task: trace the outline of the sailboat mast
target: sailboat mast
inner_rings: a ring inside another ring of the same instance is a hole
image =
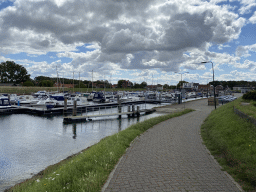
[[[73,72],[73,94],[74,92],[74,70]]]
[[[58,77],[57,64],[56,66],[57,78],[57,94],[58,92]]]
[[[64,92],[64,72],[63,74],[63,94]]]
[[[93,69],[92,71],[92,93],[93,91]]]
[[[105,94],[105,73],[104,75],[104,96]]]

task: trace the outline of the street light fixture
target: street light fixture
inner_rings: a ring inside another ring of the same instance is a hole
[[[216,97],[215,92],[214,79],[214,73],[213,62],[209,61],[205,62],[207,61],[203,62],[200,63],[212,63],[213,79],[213,83],[214,93],[214,99],[215,111],[216,109]]]

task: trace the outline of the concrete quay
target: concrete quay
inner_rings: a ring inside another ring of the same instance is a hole
[[[153,127],[137,138],[133,142],[116,166],[110,175],[106,183],[102,189],[102,192],[109,192],[113,191],[124,192],[133,191],[131,192],[142,191],[178,191],[226,191],[230,192],[243,191],[241,187],[237,184],[229,174],[223,171],[215,159],[211,156],[209,151],[204,145],[200,133],[200,129],[201,125],[207,116],[214,110],[214,106],[207,106],[207,99],[201,99],[177,105],[170,105],[165,107],[159,108],[160,111],[167,112],[177,111],[186,108],[196,109],[193,112],[167,120]]]

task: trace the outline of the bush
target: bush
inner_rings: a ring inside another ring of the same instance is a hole
[[[53,87],[53,82],[49,80],[42,80],[44,81],[39,82],[39,86],[46,87]]]
[[[25,86],[29,87],[34,86],[33,82],[29,81],[27,81],[23,83],[23,86]]]
[[[250,92],[249,92],[245,94],[244,94],[242,98],[246,100],[252,100],[256,101],[256,91],[252,91]]]

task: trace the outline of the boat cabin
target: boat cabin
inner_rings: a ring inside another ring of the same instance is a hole
[[[0,97],[0,106],[10,106],[11,105],[9,99],[6,97]]]

